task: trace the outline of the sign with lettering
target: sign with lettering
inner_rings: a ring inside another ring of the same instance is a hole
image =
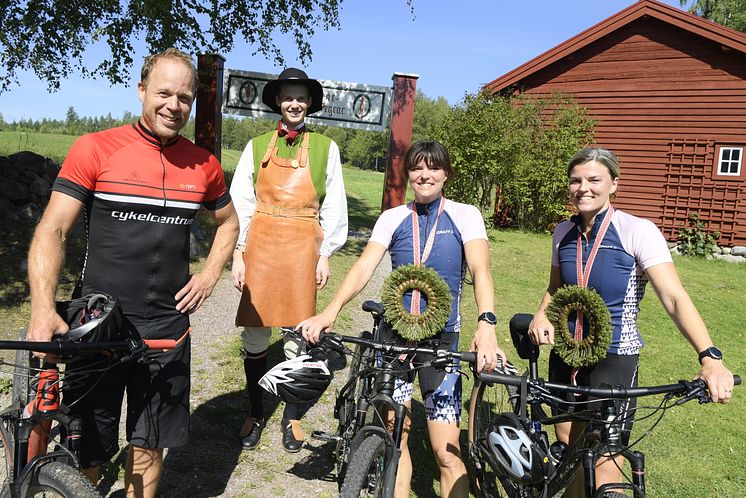
[[[305,119],[310,124],[317,124],[374,131],[384,131],[387,127],[391,104],[391,88],[387,87],[319,79],[324,91],[324,101],[322,110]],[[277,75],[265,73],[226,69],[224,79],[224,98],[222,113],[235,114],[258,118],[279,119],[278,115],[261,102],[261,94],[266,83],[275,79]]]

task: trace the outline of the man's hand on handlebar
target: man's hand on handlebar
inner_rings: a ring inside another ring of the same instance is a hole
[[[50,311],[45,313],[33,313],[29,322],[26,337],[28,341],[39,342],[47,342],[52,341],[53,337],[65,334],[69,329],[68,324],[54,311]],[[34,356],[44,361],[51,363],[59,363],[61,359],[57,355],[53,354],[37,352],[33,352]]]

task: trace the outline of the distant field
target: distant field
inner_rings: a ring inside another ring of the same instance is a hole
[[[10,155],[17,152],[24,151],[32,151],[43,156],[48,157],[59,163],[66,157],[69,149],[77,137],[70,135],[48,134],[29,132],[0,131],[0,155]]]
[[[77,136],[69,135],[28,132],[0,131],[0,155],[8,155],[22,151],[31,151],[52,159],[59,163],[63,161]],[[227,171],[234,171],[242,151],[223,149],[222,156],[223,168]]]

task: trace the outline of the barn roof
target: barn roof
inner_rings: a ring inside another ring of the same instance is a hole
[[[655,0],[640,0],[627,8],[606,19],[485,85],[487,89],[497,92],[514,85],[523,79],[570,55],[620,28],[646,16],[651,17],[698,35],[729,48],[746,54],[746,34],[737,31]]]

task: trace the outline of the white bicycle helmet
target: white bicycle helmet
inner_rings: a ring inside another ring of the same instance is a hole
[[[332,378],[326,359],[325,353],[316,348],[312,354],[305,354],[292,359],[281,362],[267,372],[259,381],[260,386],[279,397],[287,403],[300,404],[317,400],[330,385]]]
[[[496,417],[490,431],[487,435],[487,442],[495,469],[501,469],[514,479],[526,483],[539,483],[550,473],[552,463],[546,451],[541,448],[540,444],[531,439],[523,425],[514,413],[502,413]]]

